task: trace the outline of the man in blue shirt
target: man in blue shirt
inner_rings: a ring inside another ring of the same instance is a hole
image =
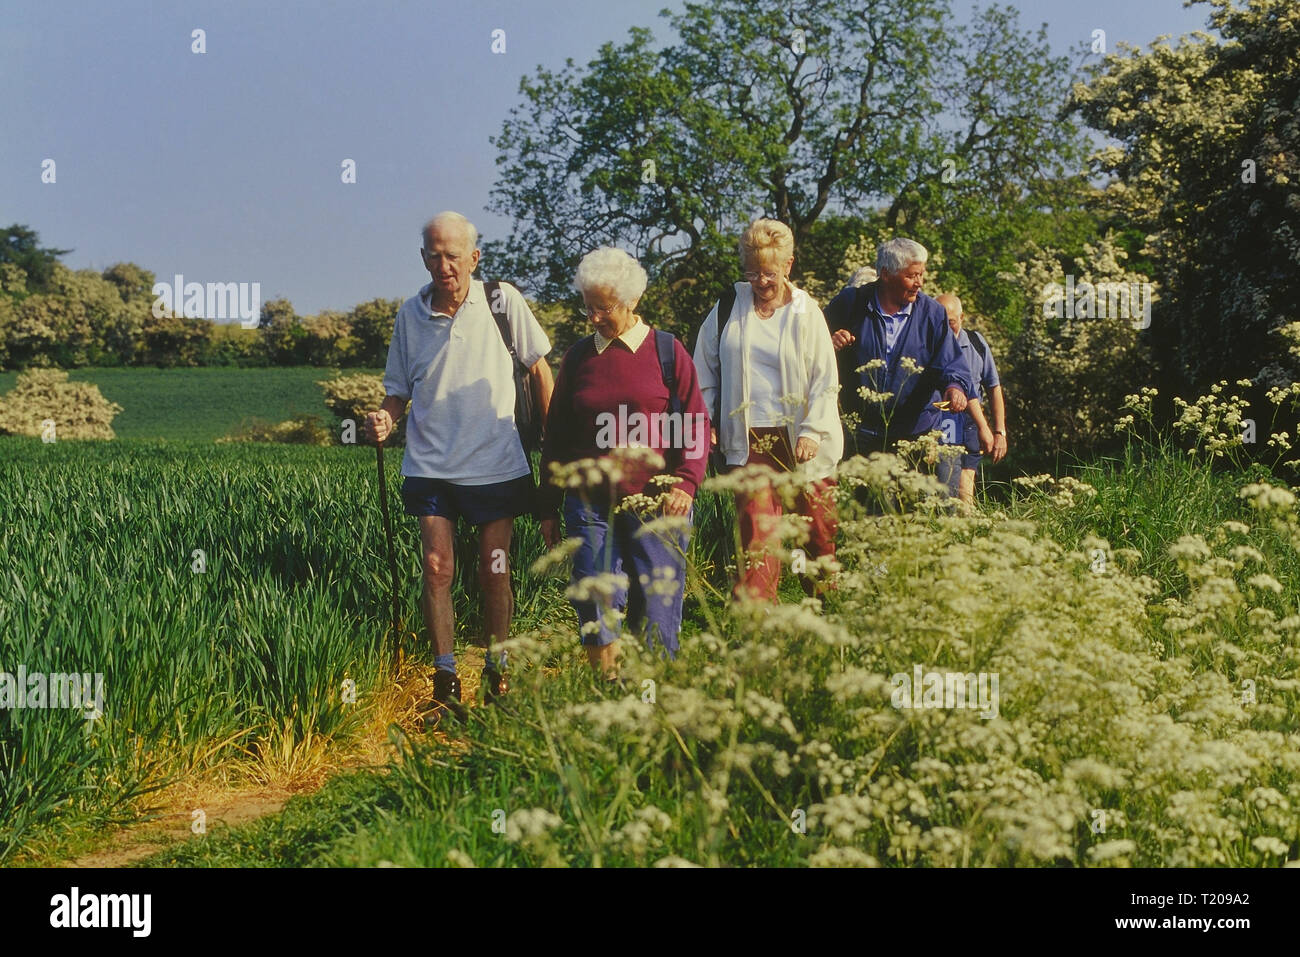
[[[1000,383],[993,355],[986,340],[976,331],[963,329],[964,312],[960,299],[954,295],[944,293],[935,299],[945,308],[950,326],[968,364],[977,392],[972,394],[965,413],[943,412],[940,426],[944,444],[964,447],[965,452],[955,458],[943,459],[936,470],[937,477],[949,486],[950,493],[966,504],[974,504],[975,475],[984,452],[991,452],[994,462],[1000,461],[1006,450],[1005,410]],[[995,428],[990,428],[984,404],[991,400]]]
[[[929,252],[916,241],[897,237],[880,245],[876,256],[877,281],[843,290],[825,309],[840,367],[841,401],[844,411],[857,417],[855,437],[858,454],[892,450],[899,440],[911,439],[940,427],[940,396],[952,412],[963,413],[975,388],[966,362],[941,305],[921,291]]]

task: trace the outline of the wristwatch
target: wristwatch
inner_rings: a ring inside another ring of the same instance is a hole
[[[994,430],[994,435],[1000,435],[1004,437],[1007,435],[1006,430]]]

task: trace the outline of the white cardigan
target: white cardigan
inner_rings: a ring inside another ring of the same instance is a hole
[[[810,437],[820,442],[815,458],[800,467],[811,481],[831,476],[844,451],[844,437],[838,409],[838,368],[827,322],[815,301],[803,291],[793,286],[792,311],[780,352],[780,380],[776,390],[780,396],[805,396],[803,405],[788,407],[794,421],[786,427],[792,451],[801,437]],[[722,395],[720,422],[713,423],[719,434],[719,444],[729,465],[742,465],[748,460],[750,423],[748,405],[750,392],[749,331],[752,323],[762,321],[754,311],[751,284],[738,281],[731,320],[725,323],[719,348],[717,304],[712,308],[698,335],[694,355],[701,395],[712,416],[720,390]]]

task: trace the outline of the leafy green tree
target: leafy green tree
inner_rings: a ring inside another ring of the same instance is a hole
[[[1105,194],[1109,205],[1148,238],[1143,252],[1153,264],[1162,289],[1150,332],[1155,358],[1162,363],[1166,383],[1180,391],[1202,389],[1216,380],[1252,377],[1263,387],[1295,379],[1296,363],[1277,331],[1296,318],[1300,289],[1300,77],[1300,6],[1292,0],[1211,0],[1209,22],[1219,35],[1199,32],[1174,45],[1162,39],[1145,51],[1125,46],[1096,67],[1088,83],[1076,87],[1071,105],[1089,123],[1117,140],[1095,155],[1096,171],[1114,177]]]
[[[319,315],[303,317],[302,323],[307,335],[304,343],[303,354],[307,364],[315,366],[345,366],[354,356],[356,349],[356,340],[351,336],[349,323],[346,314],[324,309]]]
[[[1003,278],[1003,286],[1019,290],[1026,307],[1018,333],[1010,341],[994,336],[992,341],[1008,400],[1015,403],[1015,419],[1030,427],[1017,428],[1017,450],[1048,457],[1061,449],[1079,457],[1099,451],[1115,441],[1114,427],[1126,396],[1151,380],[1150,354],[1134,322],[1128,319],[1046,317],[1041,292],[1051,284],[1061,284],[1068,273],[1092,283],[1140,283],[1144,278],[1130,269],[1127,254],[1108,233],[1085,245],[1078,256],[1065,255],[1058,249],[1034,249]]]
[[[187,367],[201,365],[201,359],[210,352],[213,324],[205,319],[191,318],[176,314],[156,318],[149,312],[142,321],[142,345],[137,361],[162,367]]]
[[[154,273],[133,263],[126,262],[112,265],[103,271],[103,278],[115,286],[124,302],[147,300],[151,307],[154,298],[152,290],[156,278]]]
[[[93,270],[70,271],[60,264],[55,268],[50,284],[52,292],[84,311],[87,329],[67,330],[66,338],[55,345],[54,364],[66,368],[87,365],[121,365],[133,362],[141,347],[144,321],[150,312],[152,297],[145,295],[124,302],[118,285]]]
[[[9,353],[10,340],[13,327],[16,321],[16,308],[12,300],[7,296],[0,295],[0,371],[11,367],[11,361]]]
[[[25,267],[15,262],[0,263],[0,276],[13,304],[0,319],[0,352],[6,365],[16,367],[51,365],[67,368],[91,365],[120,365],[134,363],[144,347],[143,326],[151,307],[153,274],[131,264],[117,264],[101,274],[91,270],[71,270],[52,258],[47,269],[36,265],[40,288],[33,288]],[[37,249],[35,234],[26,229],[17,236],[17,244],[51,254],[63,251]],[[29,266],[41,259],[40,255],[26,257]]]
[[[260,333],[257,329],[246,329],[235,323],[210,323],[210,335],[198,360],[200,365],[217,366],[264,367],[269,364]]]
[[[15,320],[11,328],[7,350],[15,367],[62,365],[72,367],[86,364],[86,348],[91,339],[91,326],[85,307],[80,301],[53,294],[36,294],[17,304]]]
[[[14,224],[0,231],[0,264],[11,263],[22,268],[27,278],[26,288],[31,292],[45,292],[59,258],[72,250],[40,247],[38,233],[23,225]]]
[[[259,329],[268,359],[272,365],[295,365],[303,362],[308,334],[290,301],[283,297],[266,302],[262,306]]]
[[[339,364],[350,366],[382,366],[386,363],[388,347],[397,313],[403,302],[398,299],[377,298],[355,306],[347,315],[348,334],[353,341],[346,361]]]
[[[27,285],[27,275],[21,267],[14,263],[0,263],[0,292],[11,298],[23,298],[28,294]]]
[[[622,44],[606,43],[587,66],[538,71],[520,83],[523,99],[495,139],[500,175],[489,206],[517,223],[510,237],[485,248],[500,269],[543,300],[567,297],[575,260],[594,246],[611,243],[632,250],[663,285],[647,294],[645,309],[668,326],[697,325],[721,284],[737,277],[735,241],[744,224],[759,211],[780,218],[794,229],[801,267],[828,279],[838,263],[817,258],[819,222],[867,217],[885,198],[892,225],[909,225],[942,204],[935,187],[950,161],[970,180],[969,192],[1020,198],[1032,182],[1068,169],[1077,137],[1072,123],[1057,116],[1069,70],[1047,54],[1045,39],[1023,34],[1013,11],[990,6],[965,34],[951,29],[951,12],[945,0],[866,0],[855,4],[805,0],[776,6],[721,0],[713,4],[688,3],[680,13],[664,12],[676,37],[660,46],[646,28],[633,29]],[[841,250],[851,241],[843,230],[826,248]]]

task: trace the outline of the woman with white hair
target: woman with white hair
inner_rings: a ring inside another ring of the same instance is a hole
[[[689,528],[694,493],[704,476],[710,428],[694,365],[681,343],[669,333],[650,329],[635,312],[647,285],[647,273],[632,256],[607,246],[584,256],[574,279],[596,332],[573,345],[565,355],[547,416],[541,474],[548,477],[551,464],[616,457],[622,477],[598,487],[564,491],[547,482],[542,494],[546,513],[541,532],[550,548],[561,540],[557,512],[562,511],[567,535],[583,541],[573,558],[573,583],[608,573],[627,577],[607,598],[588,588],[588,598],[572,600],[581,624],[581,637],[593,669],[606,678],[617,677],[618,619],[625,613],[629,631],[644,629],[649,646],[657,639],[669,659],[676,656],[681,621],[688,535],[685,531],[636,534],[651,517],[640,510],[614,508],[632,495],[658,496],[661,515],[685,517]],[[634,446],[652,449],[665,459],[661,471],[610,451]]]
[[[760,218],[749,225],[740,238],[740,257],[746,281],[735,284],[708,315],[699,334],[694,357],[705,402],[713,413],[718,445],[729,466],[763,466],[777,473],[797,472],[803,486],[795,502],[798,514],[810,519],[809,540],[803,549],[810,559],[834,557],[837,525],[834,470],[843,453],[844,439],[837,406],[837,364],[827,324],[815,300],[788,280],[794,257],[793,233],[783,222]],[[782,567],[770,548],[784,506],[770,484],[737,495],[737,520],[747,561],[735,589],[736,597],[775,600]],[[816,594],[814,582],[806,576],[801,580],[806,594]]]

